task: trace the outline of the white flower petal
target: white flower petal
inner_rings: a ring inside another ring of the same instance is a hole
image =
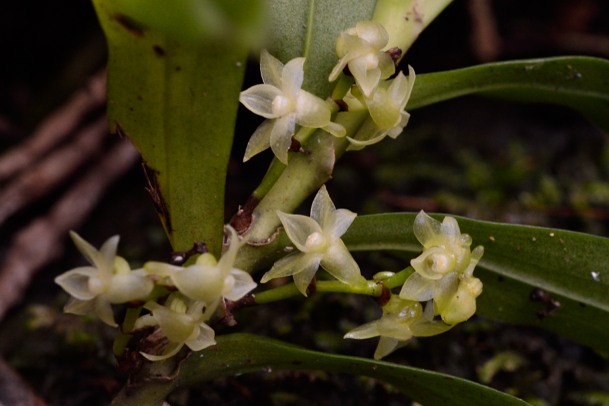
[[[270,147],[270,142],[271,132],[275,124],[275,120],[264,120],[259,126],[251,137],[247,145],[243,160],[244,163],[250,159],[250,158],[267,149]]]
[[[55,282],[59,285],[68,293],[75,298],[81,300],[92,300],[97,294],[90,291],[89,287],[89,279],[93,277],[97,279],[98,269],[91,267],[79,267],[64,273],[55,278]]]
[[[318,254],[292,253],[276,262],[270,270],[264,274],[261,280],[261,283],[265,283],[270,280],[281,277],[290,276],[308,269],[313,268],[317,269],[321,260],[320,255]]]
[[[270,135],[270,146],[277,158],[283,163],[287,165],[288,161],[288,151],[291,145],[291,140],[295,130],[295,124],[296,118],[295,114],[290,114],[285,116],[275,119]]]
[[[379,360],[383,358],[393,352],[398,346],[399,340],[389,337],[380,337],[376,350],[373,356],[375,360]]]
[[[287,98],[296,99],[299,95],[304,77],[304,66],[305,58],[302,57],[293,59],[286,64],[283,69],[281,79],[282,77],[281,91]]]
[[[441,234],[441,223],[428,215],[422,210],[417,214],[413,227],[413,231],[418,241],[426,248],[428,247],[428,242],[434,239],[439,234]]]
[[[344,339],[366,339],[374,337],[381,335],[378,330],[378,320],[374,320],[376,321],[369,322],[357,327],[345,334]]]
[[[373,47],[379,50],[383,48],[387,45],[389,38],[388,34],[386,30],[382,24],[372,21],[362,21],[357,23],[355,29],[357,33],[358,37],[366,41]]]
[[[407,279],[402,288],[399,295],[400,298],[408,300],[423,301],[431,300],[434,295],[435,281],[424,278],[422,276],[415,272]]]
[[[232,301],[236,301],[242,298],[256,287],[257,285],[254,281],[251,275],[244,271],[237,269],[232,269],[230,273],[233,278],[234,278],[235,282],[233,289],[229,292],[224,295],[224,297]]]
[[[114,275],[109,288],[104,297],[111,303],[125,303],[136,300],[142,300],[151,293],[154,287],[153,282],[142,274],[135,271],[133,271],[127,274]]]
[[[307,252],[308,250],[306,246],[307,240],[309,236],[315,233],[323,234],[321,226],[312,218],[302,215],[284,213],[280,211],[276,211],[288,237],[300,252]]]
[[[201,323],[198,327],[198,331],[195,337],[186,341],[185,343],[191,350],[195,351],[199,351],[203,349],[216,344],[215,338],[215,334],[214,330],[205,323]]]
[[[257,84],[240,93],[239,101],[247,108],[254,113],[269,119],[276,118],[280,116],[273,110],[273,102],[279,97],[283,95],[281,90],[271,85],[265,84]]]
[[[267,51],[263,49],[261,52],[260,64],[261,74],[264,83],[280,88],[282,83],[281,79],[282,71],[284,66],[279,60],[274,57]]]
[[[296,100],[296,123],[302,127],[319,128],[326,126],[330,123],[331,115],[330,107],[320,98],[306,91],[301,91]]]
[[[315,261],[303,261],[298,265],[302,266],[301,269],[293,274],[294,281],[295,287],[305,296],[307,296],[307,289],[314,277],[316,273],[319,268],[319,262]]]
[[[331,223],[333,215],[336,209],[328,193],[325,185],[322,186],[317,193],[312,203],[310,213],[310,217],[321,226],[321,229],[325,229],[325,225]]]
[[[222,291],[224,284],[225,276],[217,266],[208,266],[192,265],[172,274],[171,279],[180,292],[189,298],[207,303],[211,303],[221,296]]]
[[[331,246],[323,257],[322,257],[320,265],[335,278],[344,283],[353,286],[365,283],[365,279],[361,276],[361,272],[359,267],[347,249],[343,242],[339,239],[333,244]]]
[[[94,306],[95,308],[95,312],[100,319],[102,321],[106,324],[113,327],[117,327],[119,325],[115,321],[113,311],[110,302],[101,297],[96,297],[98,298],[93,299]]]

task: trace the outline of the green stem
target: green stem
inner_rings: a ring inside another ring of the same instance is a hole
[[[389,35],[389,39],[388,48],[397,47],[403,51],[402,56],[404,55],[420,34],[453,0],[439,0],[429,1],[407,0],[377,0],[372,20],[383,24]]]
[[[380,297],[384,286],[389,289],[400,287],[414,271],[413,267],[409,267],[385,279],[379,280],[372,280],[366,281],[366,284],[361,284],[353,286],[335,280],[329,281],[317,281],[315,284],[315,293],[344,293],[364,295],[375,297]],[[293,297],[302,295],[293,283],[291,283],[264,291],[255,295],[255,304],[265,304],[287,299]]]
[[[139,317],[142,309],[141,305],[137,307],[128,307],[126,311],[125,318],[121,326],[121,330],[114,340],[113,347],[113,352],[115,356],[120,357],[123,353],[132,336],[130,333],[133,331],[136,321]]]

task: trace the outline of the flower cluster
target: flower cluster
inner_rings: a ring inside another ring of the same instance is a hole
[[[439,334],[470,318],[476,312],[476,298],[482,293],[482,282],[473,276],[473,271],[483,254],[483,247],[479,246],[470,251],[472,240],[469,235],[461,233],[456,220],[451,217],[445,217],[442,224],[422,211],[417,215],[413,228],[414,234],[425,250],[410,262],[414,272],[405,281],[398,296],[392,295],[390,300],[383,308],[383,314],[380,319],[363,325],[347,333],[344,338],[362,339],[381,336],[374,357],[379,359],[387,355],[404,342],[415,336],[423,337]]]
[[[337,40],[336,51],[339,60],[328,77],[329,82],[335,81],[343,71],[348,72],[355,79],[355,87],[343,98],[350,111],[369,110],[372,124],[365,125],[352,137],[348,137],[351,149],[359,149],[378,142],[387,136],[395,138],[402,132],[410,116],[404,109],[410,96],[415,78],[414,70],[410,67],[408,77],[400,71],[394,80],[386,80],[395,73],[395,62],[388,51],[382,51],[388,45],[388,33],[381,24],[370,21],[363,21],[341,33]],[[249,110],[266,119],[256,130],[248,142],[244,157],[244,162],[270,147],[278,160],[287,165],[288,154],[297,125],[304,128],[320,128],[337,137],[345,137],[346,129],[333,121],[331,108],[324,100],[302,89],[305,58],[300,57],[291,60],[284,65],[263,49],[260,59],[260,67],[263,83],[241,92],[240,101]]]
[[[368,110],[371,120],[366,124],[352,137],[347,137],[351,144],[349,149],[361,149],[366,146],[378,143],[388,135],[394,139],[401,134],[408,122],[410,115],[404,111],[411,94],[415,78],[415,73],[413,68],[409,66],[409,73],[407,77],[400,71],[393,80],[386,80],[395,73],[395,63],[389,53],[382,50],[388,45],[388,35],[385,29],[381,24],[370,21],[363,21],[341,33],[337,40],[336,51],[340,59],[329,76],[330,81],[336,80],[341,72],[348,68],[348,72],[353,76],[356,86],[351,89],[344,100],[349,107],[349,111]]]
[[[194,352],[215,344],[213,329],[206,324],[214,314],[223,299],[235,301],[241,299],[257,285],[247,272],[232,267],[241,244],[234,230],[230,227],[231,240],[228,249],[218,261],[209,252],[199,256],[193,265],[184,267],[153,261],[145,263],[143,269],[131,270],[123,258],[116,256],[118,237],[111,237],[98,251],[73,232],[72,237],[76,245],[93,266],[76,268],[57,277],[56,281],[71,297],[64,309],[68,313],[83,315],[95,315],[109,325],[116,326],[111,305],[134,302],[149,311],[135,321],[135,330],[150,326],[161,331],[168,342],[158,354],[141,353],[152,362],[174,356],[185,344]],[[165,294],[153,298],[151,294],[155,285],[164,288]]]
[[[270,270],[263,275],[261,282],[265,283],[271,279],[293,275],[295,285],[302,294],[306,296],[308,287],[320,266],[339,281],[352,286],[366,282],[361,275],[359,267],[340,238],[344,234],[355,218],[357,214],[345,209],[336,209],[324,185],[313,200],[310,217],[300,215],[277,212],[287,235],[298,251],[290,254],[276,262]]]

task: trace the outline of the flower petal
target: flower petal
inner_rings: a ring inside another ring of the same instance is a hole
[[[151,293],[154,287],[153,282],[144,275],[143,272],[133,271],[127,274],[114,275],[109,288],[104,297],[111,303],[125,303],[136,300],[142,300]]]
[[[111,305],[109,301],[102,297],[98,297],[92,300],[95,307],[95,311],[97,315],[100,319],[102,321],[106,324],[113,327],[117,327],[119,325],[115,321],[113,311]]]
[[[377,347],[373,356],[375,360],[379,360],[383,358],[391,353],[397,349],[400,341],[394,338],[388,337],[380,337]]]
[[[301,91],[296,100],[296,123],[304,127],[319,128],[326,126],[330,123],[331,115],[330,107],[320,98],[306,91]]]
[[[288,115],[275,119],[270,134],[270,146],[277,158],[287,166],[288,160],[288,151],[291,145],[291,140],[295,130],[295,122],[296,118],[295,114],[288,114]]]
[[[280,87],[283,95],[291,99],[296,99],[299,95],[304,77],[304,66],[305,58],[301,57],[290,60],[283,68],[281,78],[282,82]]]
[[[285,230],[288,237],[300,252],[307,252],[306,243],[309,236],[314,233],[318,233],[323,234],[322,228],[320,226],[315,220],[309,217],[302,215],[284,213],[280,211],[276,212]]]
[[[261,75],[264,83],[274,86],[281,89],[281,78],[282,72],[284,65],[277,59],[271,55],[268,51],[263,49],[261,52],[260,63]]]
[[[195,351],[199,351],[203,349],[216,344],[215,337],[215,331],[211,327],[204,323],[200,323],[198,327],[198,332],[195,337],[186,341],[185,343],[191,350]]]
[[[347,249],[342,240],[339,239],[331,245],[325,255],[322,257],[320,265],[329,273],[338,280],[346,284],[353,286],[360,284],[364,284],[366,281],[361,275],[360,268]]]
[[[278,96],[282,96],[283,94],[279,88],[266,84],[257,84],[240,93],[239,101],[248,109],[254,113],[269,119],[277,118],[279,115],[273,111],[273,102]]]
[[[436,281],[430,280],[423,277],[419,274],[415,272],[407,279],[402,288],[399,295],[400,298],[409,300],[424,301],[430,300],[433,298]]]
[[[359,326],[345,334],[344,339],[365,339],[375,337],[380,335],[378,328],[378,319],[364,324]]]
[[[310,213],[310,217],[321,226],[321,229],[325,229],[325,225],[330,223],[333,215],[336,209],[328,193],[325,185],[322,186],[317,193],[312,203]]]
[[[428,247],[428,242],[433,239],[439,234],[441,234],[441,223],[428,215],[422,210],[417,214],[413,227],[413,231],[418,241],[426,248]]]
[[[243,160],[245,162],[255,155],[269,148],[270,146],[270,142],[271,132],[275,124],[275,120],[267,119],[261,123],[254,133],[251,137],[247,145]]]
[[[55,282],[63,289],[73,297],[80,300],[91,300],[97,295],[89,290],[89,279],[92,277],[97,277],[98,271],[96,268],[90,267],[79,267],[61,274],[55,278]]]
[[[270,280],[281,277],[290,276],[311,268],[318,269],[321,258],[319,254],[292,253],[276,262],[270,270],[264,274],[261,280],[261,283],[265,283]]]
[[[242,298],[257,286],[253,279],[251,275],[244,271],[237,269],[231,269],[230,275],[234,278],[235,282],[233,289],[229,292],[223,295],[224,297],[232,301],[236,301]]]

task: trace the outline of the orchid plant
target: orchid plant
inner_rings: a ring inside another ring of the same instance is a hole
[[[148,187],[174,251],[185,252],[198,241],[205,247],[183,263],[148,262],[133,271],[125,259],[116,255],[118,237],[111,237],[98,251],[73,232],[72,238],[91,265],[70,270],[55,280],[70,296],[65,312],[94,316],[114,327],[119,314],[124,314],[114,350],[120,363],[133,363],[129,385],[117,397],[116,404],[161,404],[166,395],[178,387],[234,373],[252,371],[261,366],[291,368],[279,358],[296,357],[292,365],[360,373],[397,383],[424,376],[423,385],[400,388],[420,402],[459,404],[521,404],[518,398],[455,377],[378,362],[415,338],[441,334],[470,319],[479,309],[484,316],[501,320],[531,322],[502,308],[521,301],[520,292],[533,284],[554,292],[568,306],[569,300],[585,303],[594,311],[607,312],[606,282],[595,283],[584,274],[598,271],[596,262],[572,257],[568,270],[557,266],[563,255],[541,243],[534,247],[520,242],[532,234],[555,236],[597,259],[606,256],[609,240],[575,233],[480,222],[451,216],[431,216],[423,212],[360,216],[346,208],[336,208],[325,186],[344,152],[407,136],[410,110],[467,93],[527,89],[527,99],[556,101],[538,81],[547,80],[563,97],[560,102],[580,109],[600,98],[605,104],[586,114],[606,127],[607,85],[600,77],[609,72],[609,61],[589,58],[547,59],[478,67],[458,71],[415,76],[415,68],[399,63],[417,37],[451,0],[332,2],[310,2],[252,1],[247,6],[214,0],[190,9],[169,4],[153,6],[133,0],[93,0],[110,46],[109,112],[113,128],[127,135],[141,152],[147,168]],[[340,333],[347,339],[379,338],[374,361],[312,353],[258,337],[237,334],[215,337],[217,324],[236,325],[240,309],[298,297],[304,298],[328,292],[375,297],[381,317]],[[264,119],[249,139],[243,158],[244,165],[259,165],[260,153],[270,148],[274,156],[259,186],[226,226],[223,196],[239,101],[249,111]],[[396,250],[409,253],[400,270],[365,269],[353,251]],[[252,53],[259,58],[260,84],[241,89],[246,59]],[[604,339],[566,329],[559,324],[547,327],[596,349]],[[495,301],[499,288],[490,273],[509,280],[513,289]],[[581,71],[581,81],[563,84],[559,73],[566,69]],[[315,194],[308,217],[296,212],[307,197]],[[548,273],[549,269],[577,282],[567,288]],[[447,379],[463,399],[456,399],[441,389]],[[211,11],[222,24],[205,24]],[[199,4],[193,0],[180,0],[181,6]],[[331,17],[348,10],[340,21]]]

